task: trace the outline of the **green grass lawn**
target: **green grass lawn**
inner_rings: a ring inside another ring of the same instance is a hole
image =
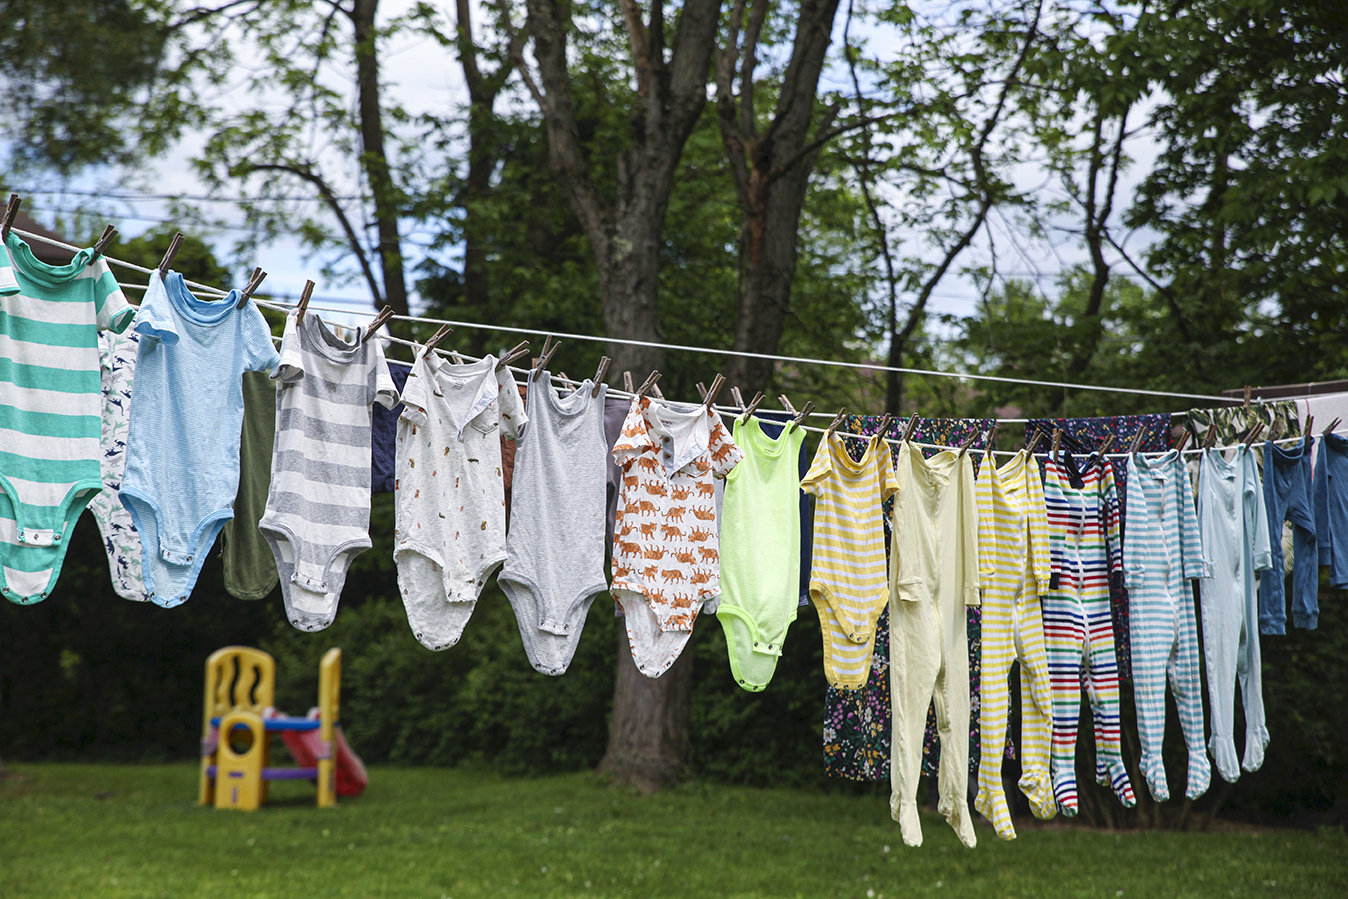
[[[1015,843],[1001,843],[987,826],[979,826],[977,849],[965,850],[939,816],[924,816],[925,844],[916,850],[903,846],[883,798],[830,796],[795,790],[768,790],[692,784],[647,798],[581,774],[519,780],[467,769],[375,769],[366,795],[320,812],[303,784],[277,784],[271,804],[255,814],[194,807],[196,766],[19,765],[23,780],[0,782],[0,898],[59,897],[471,897],[494,896],[565,897],[993,897],[1348,896],[1348,840],[1342,830],[1191,833],[1102,833],[1073,828],[1023,827]]]

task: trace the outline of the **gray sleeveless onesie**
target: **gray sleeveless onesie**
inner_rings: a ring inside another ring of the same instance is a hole
[[[609,586],[604,576],[607,444],[604,427],[605,385],[600,385],[598,397],[592,396],[593,383],[587,379],[574,393],[560,398],[546,371],[535,381],[530,380],[526,407],[528,423],[517,443],[506,561],[498,580],[515,612],[525,650],[534,669],[549,675],[563,675],[572,660],[591,602]]]

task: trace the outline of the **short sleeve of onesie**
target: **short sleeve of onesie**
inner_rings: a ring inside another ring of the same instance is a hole
[[[380,340],[376,339],[373,347],[375,359],[374,368],[374,394],[371,400],[371,405],[376,403],[387,409],[392,409],[399,401],[399,393],[391,375]]]
[[[250,302],[239,312],[246,317],[247,324],[243,331],[246,370],[255,371],[266,371],[277,365],[279,357],[273,342],[270,327],[258,308]],[[238,291],[231,291],[224,301],[237,303]]]
[[[129,304],[104,258],[101,256],[87,267],[94,279],[94,295],[97,313],[97,325],[100,330],[109,330],[120,335],[133,320],[137,310]]]
[[[887,442],[882,440],[879,447],[881,451],[879,460],[881,467],[881,501],[890,499],[894,494],[898,492],[899,486],[894,459]]]
[[[639,403],[634,401],[623,424],[622,433],[610,452],[621,469],[630,461],[647,449],[656,447],[648,434],[643,413]]]
[[[738,464],[744,457],[744,452],[734,442],[718,415],[711,426],[708,444],[713,476],[723,480]]]
[[[304,362],[296,330],[295,316],[287,314],[278,361],[270,377],[287,385],[296,383],[304,377]]]
[[[502,437],[513,440],[519,436],[520,430],[528,420],[523,403],[511,372],[504,368],[496,373],[499,391],[498,398],[499,419]]]
[[[424,427],[428,423],[427,412],[429,397],[433,387],[427,384],[424,366],[413,364],[405,382],[401,397],[404,407],[401,417],[416,427]]]
[[[832,467],[832,456],[827,450],[827,440],[825,439],[820,445],[804,478],[801,483],[801,489],[810,494],[819,495],[819,485],[830,475]]]
[[[169,296],[165,290],[147,290],[135,318],[134,328],[141,336],[140,345],[144,351],[153,347],[156,341],[172,346],[178,343],[180,336],[174,317]]]

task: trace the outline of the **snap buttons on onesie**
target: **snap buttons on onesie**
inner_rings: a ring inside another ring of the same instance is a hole
[[[622,472],[622,490],[617,512],[613,558],[613,596],[623,609],[636,668],[649,677],[658,677],[671,666],[687,642],[702,604],[719,595],[719,540],[713,478],[722,479],[744,458],[717,414],[699,405],[683,410],[636,397],[612,453]]]
[[[395,551],[399,587],[415,638],[429,649],[444,650],[459,641],[487,578],[506,559],[505,502],[500,436],[515,439],[528,419],[509,369],[496,371],[496,357],[489,355],[477,362],[454,365],[433,352],[422,350],[413,365],[401,397],[405,407],[398,423],[395,486]]]
[[[59,575],[68,542],[64,537],[101,486],[99,456],[101,402],[98,331],[124,329],[134,315],[103,258],[93,259],[91,250],[80,250],[68,265],[52,266],[38,260],[17,233],[10,232],[0,253],[0,290],[4,314],[0,318],[0,358],[7,367],[0,383],[0,430],[4,451],[0,466],[0,594],[20,605],[42,601],[51,591]]]
[[[287,617],[295,627],[309,632],[324,629],[333,622],[351,560],[369,547],[371,416],[375,402],[389,409],[399,401],[379,341],[364,341],[364,329],[358,329],[351,344],[337,338],[317,314],[309,311],[300,324],[293,312],[287,315],[280,359],[272,376],[282,384],[277,394],[276,440],[271,482],[266,508],[258,527],[270,546],[276,562]]]

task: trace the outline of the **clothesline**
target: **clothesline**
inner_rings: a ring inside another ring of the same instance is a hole
[[[482,329],[500,332],[581,341],[616,344],[727,356],[862,370],[873,372],[892,372],[962,380],[985,381],[1038,387],[1106,392],[1208,401],[1230,405],[1236,402],[1228,397],[1200,394],[1098,385],[1061,381],[1047,381],[970,373],[952,372],[885,365],[752,352],[651,341],[647,341],[526,328],[486,323],[414,316],[393,315],[393,319],[401,321]],[[27,239],[78,252],[82,248],[18,229],[13,230]],[[152,273],[152,269],[103,254],[103,258],[110,264],[147,274]],[[373,317],[377,312],[310,305],[317,310]],[[228,292],[218,287],[184,279],[188,285],[216,296],[224,296]]]

